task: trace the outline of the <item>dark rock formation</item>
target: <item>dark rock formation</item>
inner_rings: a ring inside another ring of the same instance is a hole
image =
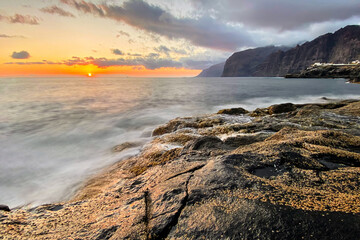
[[[286,103],[282,104],[279,104],[270,106],[268,109],[269,114],[276,114],[288,112],[294,111],[296,108],[296,106],[294,104],[290,103]]]
[[[360,59],[360,26],[356,25],[351,25],[340,29],[334,33],[329,33],[321,36],[313,40],[286,51],[279,51],[270,55],[265,61],[257,66],[255,71],[254,76],[284,76],[290,73],[299,73],[314,63],[318,62],[333,63],[348,63],[352,61]]]
[[[0,211],[5,211],[10,212],[10,208],[6,205],[0,205]]]
[[[234,115],[245,114],[249,112],[243,108],[239,107],[241,108],[237,108],[225,109],[219,110],[217,114],[223,114]]]
[[[360,64],[356,65],[338,66],[334,65],[328,66],[324,66],[310,67],[298,74],[288,74],[284,76],[287,78],[345,78],[354,83],[360,82]]]
[[[257,66],[260,64],[271,54],[278,51],[287,49],[289,48],[283,47],[268,46],[266,47],[262,47],[251,49],[246,50],[235,53],[227,59],[223,70],[222,77],[239,77],[254,76],[257,70]]]
[[[121,152],[127,149],[141,146],[143,144],[140,142],[125,142],[119,145],[114,146],[112,149],[113,152]]]
[[[225,62],[223,62],[212,66],[208,68],[203,70],[197,77],[221,77],[224,68]]]
[[[177,118],[158,128],[155,138],[136,156],[118,163],[91,179],[71,201],[40,206],[30,209],[22,208],[0,213],[0,238],[9,239],[197,239],[357,239],[360,233],[360,101],[349,100],[319,104],[281,104],[258,110],[248,115],[213,114],[201,117]]]

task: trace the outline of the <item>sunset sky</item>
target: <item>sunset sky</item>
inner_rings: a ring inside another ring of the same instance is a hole
[[[324,33],[331,32],[350,24],[360,24],[360,2],[356,0],[306,0],[302,1],[282,0],[260,0],[256,1],[244,0],[123,0],[1,0],[0,5],[0,76],[67,75],[86,75],[91,72],[96,75],[111,74],[130,76],[195,76],[203,69],[226,60],[233,52],[253,47],[269,45],[294,45],[314,38]]]

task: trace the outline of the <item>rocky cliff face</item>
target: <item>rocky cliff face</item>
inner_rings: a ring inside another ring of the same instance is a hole
[[[232,56],[228,58],[225,64],[223,72],[221,77],[238,77],[253,76],[257,70],[257,66],[263,62],[269,55],[275,52],[286,49],[288,49],[284,47],[266,46],[268,47],[263,47],[251,49],[246,50],[234,53]]]
[[[300,72],[316,62],[348,63],[349,62],[360,59],[360,26],[356,25],[351,25],[340,29],[333,34],[329,33],[321,36],[313,40],[286,51],[280,51],[273,53],[262,63],[257,66],[254,75],[257,76],[283,76],[290,73],[296,73]]]
[[[212,66],[208,68],[203,70],[197,77],[221,77],[224,68],[225,62],[223,62]]]
[[[177,118],[153,131],[154,138],[139,155],[118,163],[91,179],[72,201],[39,206],[35,208],[0,209],[0,239],[142,239],[146,240],[153,239],[358,239],[360,229],[360,101],[343,101],[320,104],[305,104],[297,105],[289,103],[256,110],[250,113],[241,108],[224,110],[216,114],[199,117]],[[118,151],[132,145],[127,143],[112,149]]]

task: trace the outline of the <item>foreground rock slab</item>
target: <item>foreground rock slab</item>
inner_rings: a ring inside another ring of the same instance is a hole
[[[154,130],[154,140],[146,145],[138,156],[119,162],[90,179],[71,201],[28,208],[14,209],[10,212],[0,212],[0,239],[357,239],[360,233],[360,101],[348,100],[340,102],[329,102],[322,104],[284,104],[256,110],[250,113],[228,110],[202,117],[178,118]]]

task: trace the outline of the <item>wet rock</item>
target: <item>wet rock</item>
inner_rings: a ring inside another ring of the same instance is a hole
[[[269,114],[269,110],[265,108],[259,108],[255,109],[252,113],[251,111],[250,116],[255,117],[259,117],[264,116],[268,114]]]
[[[10,212],[11,211],[9,207],[6,205],[0,205],[0,211],[5,211]]]
[[[279,104],[270,106],[268,109],[269,114],[276,114],[290,112],[295,110],[296,108],[296,106],[294,104],[290,103],[285,103],[283,104]]]
[[[224,143],[218,137],[212,136],[203,136],[205,137],[201,137],[191,142],[184,147],[184,149],[191,150],[213,149],[220,149],[224,147]]]
[[[220,118],[215,116],[211,116],[213,117],[192,118],[177,118],[168,122],[167,124],[158,127],[153,131],[152,135],[155,136],[159,136],[168,133],[174,132],[181,129],[191,128],[195,129],[212,127],[220,124],[223,123],[223,119]]]
[[[238,147],[242,145],[246,145],[261,141],[262,141],[269,137],[274,133],[271,132],[262,132],[264,133],[252,134],[245,134],[232,137],[233,136],[226,138],[223,143],[232,147]]]
[[[271,166],[266,166],[268,167],[262,167],[253,169],[251,172],[253,174],[259,177],[265,178],[269,178],[275,176],[277,176],[284,173],[275,167]]]
[[[190,141],[197,139],[197,138],[202,135],[188,134],[190,133],[175,132],[177,133],[172,133],[163,135],[160,139],[159,137],[159,141],[165,144],[172,143],[183,145]]]
[[[298,109],[296,113],[296,117],[307,117],[315,114],[319,114],[320,109],[322,109],[321,106],[315,105],[305,105]]]
[[[181,121],[175,119],[169,122],[165,125],[160,126],[153,130],[152,135],[153,136],[157,136],[165,134],[165,133],[169,133],[175,131],[180,124],[181,124]]]
[[[113,226],[107,229],[100,230],[98,236],[94,239],[97,240],[106,240],[111,238],[116,231],[118,227],[119,226]]]
[[[306,211],[283,206],[275,205],[265,202],[243,199],[238,197],[234,194],[227,197],[222,196],[214,196],[213,200],[205,204],[198,205],[185,209],[177,227],[169,234],[168,239],[269,239],[352,239],[355,235],[360,233],[358,216],[340,212],[312,211]]]
[[[127,149],[136,147],[141,146],[141,143],[139,142],[125,142],[112,148],[112,151],[115,152],[121,152]]]
[[[243,108],[240,107],[238,108],[223,109],[218,111],[217,114],[221,114],[236,115],[245,114],[249,112]]]

